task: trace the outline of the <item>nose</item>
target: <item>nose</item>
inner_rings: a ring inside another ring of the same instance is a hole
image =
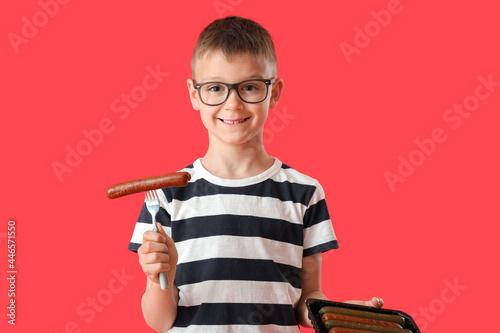
[[[238,109],[242,108],[243,104],[243,102],[239,96],[236,90],[234,88],[230,90],[229,95],[225,103],[224,104],[226,109]]]

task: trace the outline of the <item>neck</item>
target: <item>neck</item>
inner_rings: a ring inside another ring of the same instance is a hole
[[[266,152],[262,142],[251,145],[246,144],[238,145],[224,144],[220,145],[209,145],[207,152],[202,159],[202,163],[205,169],[217,177],[229,179],[242,179],[258,175],[271,167],[275,160]]]

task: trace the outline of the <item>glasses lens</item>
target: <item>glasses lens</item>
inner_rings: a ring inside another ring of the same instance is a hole
[[[265,99],[267,94],[267,86],[265,82],[259,81],[245,81],[239,85],[238,91],[240,96],[244,101],[252,103],[259,102]]]
[[[205,104],[212,105],[220,104],[225,100],[228,93],[225,85],[217,83],[209,83],[211,84],[206,84],[200,87],[199,92],[200,90],[200,95],[201,99]]]

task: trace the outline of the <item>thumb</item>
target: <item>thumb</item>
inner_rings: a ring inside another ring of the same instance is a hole
[[[166,243],[168,247],[176,246],[175,245],[173,239],[168,235],[166,233],[162,226],[159,222],[156,222],[156,226],[159,233],[163,235],[166,239]]]
[[[178,259],[178,255],[174,240],[166,234],[165,230],[163,228],[160,223],[157,222],[157,228],[160,233],[166,238],[166,244],[168,249],[168,253],[170,257],[170,264],[172,267],[176,267]],[[173,272],[175,273],[175,269]]]
[[[158,232],[164,236],[168,237],[168,236],[163,228],[163,227],[160,222],[156,222],[156,226],[157,232]]]
[[[384,304],[384,302],[382,298],[378,297],[372,297],[372,299],[367,303],[372,303],[368,305],[371,306],[378,308],[381,308]]]

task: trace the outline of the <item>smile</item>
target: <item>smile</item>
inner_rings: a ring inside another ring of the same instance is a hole
[[[218,119],[227,124],[237,124],[242,123],[249,119],[250,118],[248,118],[233,120],[219,119],[221,118]]]

